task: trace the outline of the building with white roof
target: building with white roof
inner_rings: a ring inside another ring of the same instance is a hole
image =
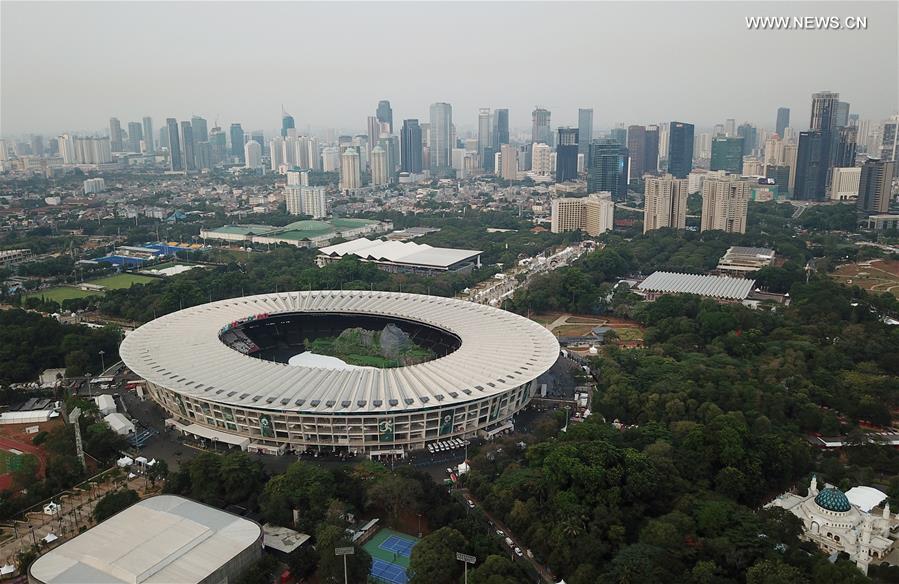
[[[730,275],[738,277],[742,277],[748,274],[772,265],[775,259],[775,250],[767,248],[732,246],[727,251],[720,259],[716,269],[717,272],[723,275]]]
[[[355,256],[362,261],[375,263],[381,269],[392,272],[435,273],[470,269],[480,266],[480,250],[474,250],[443,248],[413,242],[387,241],[376,239],[360,238],[320,249],[315,262],[321,267],[349,255]]]
[[[28,579],[29,584],[172,584],[209,584],[233,581],[262,554],[262,529],[257,523],[179,496],[159,495],[139,502],[38,558],[29,568]]]
[[[125,337],[119,352],[127,367],[146,381],[149,395],[171,416],[166,424],[186,434],[243,449],[259,450],[261,446],[280,449],[368,453],[373,457],[426,448],[426,444],[453,438],[467,439],[511,423],[513,416],[528,405],[541,376],[557,361],[559,342],[545,327],[518,315],[484,305],[449,298],[378,291],[298,291],[229,299],[181,310],[147,323]],[[340,368],[288,364],[293,355],[306,351],[306,341],[336,337],[346,329],[382,330],[387,325],[397,326],[433,357],[415,364],[381,368],[372,366]]]
[[[672,294],[691,294],[710,298],[724,302],[742,302],[748,298],[754,287],[756,281],[748,279],[718,276],[686,274],[657,271],[652,274],[637,286],[637,291],[643,295],[646,300],[652,301],[663,295]]]
[[[133,423],[121,413],[112,413],[105,416],[104,420],[110,427],[113,431],[120,435],[127,436],[135,432],[135,427]]]

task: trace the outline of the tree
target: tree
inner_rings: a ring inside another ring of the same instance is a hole
[[[93,511],[94,520],[99,523],[123,510],[137,502],[140,498],[136,492],[130,489],[126,489],[119,491],[108,493],[98,502]]]
[[[497,555],[490,555],[478,566],[473,570],[469,569],[469,582],[472,584],[517,584],[518,569],[510,559],[506,557]]]
[[[807,578],[796,568],[784,563],[780,560],[776,559],[770,560],[763,560],[750,567],[746,574],[746,580],[747,584],[804,584],[809,582]]]
[[[415,512],[422,493],[421,485],[416,481],[393,474],[387,474],[376,479],[367,490],[370,503],[387,511],[394,525],[402,510]]]
[[[342,527],[329,524],[322,524],[316,532],[316,549],[320,557],[318,575],[320,582],[324,584],[338,584],[344,582],[344,559],[335,555],[335,549],[341,547],[353,547],[353,544]],[[365,582],[371,570],[371,557],[363,548],[355,547],[354,555],[346,556],[347,581],[352,582]]]
[[[278,569],[279,563],[275,558],[264,553],[261,558],[248,567],[236,580],[237,584],[272,584],[276,570]]]
[[[410,577],[410,584],[455,584],[461,576],[463,566],[457,561],[455,556],[456,552],[463,552],[467,549],[465,537],[455,529],[447,527],[443,527],[424,537],[413,549],[409,567]]]
[[[156,462],[147,468],[147,477],[151,484],[155,486],[157,480],[165,480],[169,474],[169,469],[167,463],[163,460],[156,460]]]

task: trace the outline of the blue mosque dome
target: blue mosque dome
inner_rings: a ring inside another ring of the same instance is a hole
[[[848,499],[844,493],[837,488],[831,487],[820,491],[814,500],[817,505],[824,509],[835,512],[847,512],[851,510],[851,506]]]

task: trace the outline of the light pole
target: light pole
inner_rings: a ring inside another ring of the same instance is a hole
[[[462,553],[456,552],[456,559],[464,563],[464,584],[467,584],[467,566],[476,562],[475,556],[470,555]]]
[[[101,375],[106,372],[105,371],[105,361],[104,359],[105,351],[101,349],[98,353],[101,359]]]
[[[346,556],[350,555],[354,555],[354,551],[355,551],[353,546],[348,546],[346,547],[341,547],[335,548],[335,556],[343,556],[344,572],[344,580],[345,584],[348,584],[348,580],[347,563]]]
[[[422,538],[421,521],[421,513],[417,513],[418,521],[418,536],[420,540]]]

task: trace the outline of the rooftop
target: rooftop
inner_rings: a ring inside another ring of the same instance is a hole
[[[483,252],[476,250],[433,247],[429,245],[411,242],[387,241],[376,239],[361,238],[319,249],[321,254],[332,256],[354,255],[362,259],[377,261],[385,261],[399,264],[446,268],[458,263],[475,257]]]
[[[677,294],[677,293],[690,294],[722,299],[742,300],[746,299],[755,286],[755,280],[717,276],[685,274],[656,271],[637,286],[639,290],[646,291]]]
[[[262,531],[258,524],[231,514],[178,496],[160,495],[139,502],[40,557],[30,568],[30,579],[47,584],[140,584],[199,583],[247,548],[258,544]]]

